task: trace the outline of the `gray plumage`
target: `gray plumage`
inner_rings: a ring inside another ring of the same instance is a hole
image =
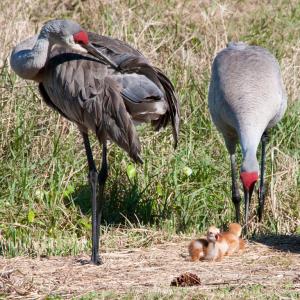
[[[217,55],[213,63],[212,70],[211,82],[209,90],[209,107],[213,121],[218,129],[223,135],[229,152],[234,154],[235,146],[239,140],[241,144],[243,153],[247,164],[247,159],[253,159],[262,134],[265,130],[274,126],[282,117],[285,111],[287,102],[285,90],[283,86],[279,65],[276,60],[267,50],[257,46],[249,46],[243,43],[232,43]],[[253,171],[258,170],[258,164],[254,162],[245,165],[244,171]]]
[[[243,155],[243,160],[241,168],[241,172],[259,172],[259,165],[256,156],[258,146],[264,132],[278,123],[284,114],[287,104],[286,94],[277,60],[266,49],[256,46],[250,46],[244,43],[240,42],[238,43],[231,43],[224,49],[218,53],[214,60],[212,67],[212,72],[208,99],[210,112],[214,123],[223,136],[230,155],[234,155],[237,143],[240,143]]]
[[[61,20],[49,21],[43,28],[38,36],[33,37],[15,48],[11,57],[11,66],[22,78],[38,80],[41,93],[46,103],[79,126],[80,130],[86,132],[91,129],[101,139],[102,135],[112,140],[129,153],[134,160],[139,161],[140,145],[134,126],[134,121],[141,122],[147,122],[151,121],[157,130],[165,126],[171,121],[175,141],[177,145],[179,125],[179,113],[178,102],[172,85],[159,69],[152,66],[141,53],[122,41],[88,32],[89,42],[109,58],[118,66],[117,71],[105,62],[100,61],[90,54],[71,49],[66,45],[66,41],[70,35],[82,30],[78,24],[71,21]]]
[[[41,95],[47,104],[66,118],[77,124],[82,134],[89,164],[89,178],[92,188],[93,218],[93,247],[92,262],[98,264],[100,260],[98,255],[99,241],[99,215],[103,205],[96,202],[95,178],[98,178],[100,194],[103,194],[104,184],[107,176],[106,147],[106,140],[110,139],[127,152],[132,159],[137,162],[142,162],[140,156],[141,148],[139,139],[134,124],[142,122],[151,122],[156,131],[171,122],[175,144],[177,145],[179,129],[179,103],[172,84],[168,78],[157,68],[152,66],[144,56],[138,51],[122,41],[92,33],[85,32],[77,23],[67,20],[54,20],[45,24],[38,35],[25,40],[15,47],[11,55],[11,67],[20,77],[37,81]],[[101,171],[97,173],[88,137],[88,131],[94,132],[103,145],[102,164]]]

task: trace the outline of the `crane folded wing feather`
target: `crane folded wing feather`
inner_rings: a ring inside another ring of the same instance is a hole
[[[118,69],[121,74],[130,73],[140,74],[145,76],[156,85],[163,95],[168,105],[168,109],[166,113],[161,115],[157,120],[151,120],[155,130],[158,130],[164,127],[171,121],[175,143],[175,148],[178,141],[180,117],[179,107],[179,103],[174,87],[170,81],[159,68],[151,66],[147,59],[137,50],[124,42],[119,40],[89,32],[89,38],[91,43],[97,48],[101,49],[101,52],[110,58],[114,63],[118,65]],[[136,102],[136,98],[132,97],[133,93],[129,96],[128,89],[126,92],[122,91],[124,98],[131,101]],[[150,100],[157,100],[156,96],[152,94],[151,97],[144,98],[140,101],[144,102]]]
[[[112,78],[106,77],[101,85],[102,88],[98,90],[98,93],[93,93],[85,94],[91,90],[86,88],[85,93],[83,88],[80,92],[81,105],[82,107],[83,123],[87,124],[90,118],[95,125],[94,129],[99,139],[106,134],[110,139],[116,143],[127,152],[134,161],[138,162],[142,162],[142,161],[139,155],[141,150],[140,142],[130,115],[127,110],[120,92],[121,88]]]

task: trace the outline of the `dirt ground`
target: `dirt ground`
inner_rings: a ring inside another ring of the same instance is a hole
[[[193,288],[212,291],[216,288],[240,286],[252,284],[258,284],[271,289],[275,289],[283,285],[290,284],[291,288],[300,291],[300,237],[271,237],[258,241],[248,242],[247,249],[243,254],[225,258],[222,262],[190,262],[187,253],[188,240],[180,243],[165,243],[142,249],[134,249],[117,251],[103,254],[104,265],[100,266],[81,265],[79,259],[88,259],[88,256],[72,257],[61,257],[39,258],[34,259],[23,257],[18,257],[10,259],[0,258],[0,294],[7,299],[42,299],[49,295],[56,295],[66,299],[83,296],[90,292],[108,290],[123,294],[130,290],[134,290],[141,293],[147,290],[162,291],[170,289],[170,284],[173,278],[185,272],[191,272],[197,274],[201,280],[201,285]]]

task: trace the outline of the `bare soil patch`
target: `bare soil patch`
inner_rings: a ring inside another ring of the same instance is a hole
[[[0,293],[8,299],[35,299],[44,298],[48,295],[58,295],[65,299],[82,296],[92,291],[98,291],[109,290],[121,294],[134,290],[137,294],[147,291],[163,291],[171,289],[170,284],[173,278],[185,272],[190,272],[198,274],[202,285],[190,288],[192,293],[194,289],[213,292],[216,288],[255,285],[263,285],[267,290],[276,289],[290,284],[290,288],[296,291],[300,291],[300,246],[297,239],[290,238],[283,241],[288,248],[289,242],[292,252],[275,250],[272,246],[256,242],[248,242],[247,249],[243,254],[225,258],[222,262],[190,262],[187,253],[187,247],[188,241],[183,241],[179,243],[166,243],[153,246],[149,248],[139,249],[122,250],[103,254],[104,265],[100,266],[80,265],[79,259],[88,259],[88,256],[74,257],[61,257],[39,258],[34,259],[23,257],[18,257],[10,259],[0,258]],[[275,244],[280,243],[279,239]]]

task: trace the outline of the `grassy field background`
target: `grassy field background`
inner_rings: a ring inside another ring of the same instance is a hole
[[[300,174],[299,170],[300,150],[300,8],[299,1],[236,1],[232,0],[218,1],[175,0],[165,1],[136,1],[64,0],[54,1],[32,0],[1,0],[0,7],[0,205],[1,254],[7,256],[26,254],[35,256],[40,254],[59,255],[76,254],[90,249],[90,218],[89,187],[87,183],[87,164],[81,138],[76,127],[51,110],[42,102],[35,83],[18,79],[9,66],[9,55],[12,48],[19,41],[38,32],[44,21],[56,18],[69,18],[77,21],[84,29],[124,40],[140,50],[156,65],[163,69],[173,82],[179,94],[181,106],[181,120],[180,143],[177,151],[172,150],[171,130],[153,133],[148,125],[138,129],[142,144],[143,166],[134,165],[124,153],[114,145],[109,146],[110,175],[106,187],[107,201],[104,214],[102,247],[106,249],[148,245],[163,240],[169,240],[183,233],[191,234],[204,231],[212,223],[222,227],[234,218],[234,209],[231,202],[229,158],[222,139],[210,121],[207,104],[207,94],[210,75],[210,66],[216,53],[232,40],[239,40],[268,48],[279,60],[288,94],[288,108],[283,120],[271,133],[271,138],[267,150],[267,192],[264,222],[260,226],[251,221],[252,232],[269,233],[300,233]],[[93,138],[94,152],[99,164],[100,147]],[[257,196],[253,202],[256,208]]]

